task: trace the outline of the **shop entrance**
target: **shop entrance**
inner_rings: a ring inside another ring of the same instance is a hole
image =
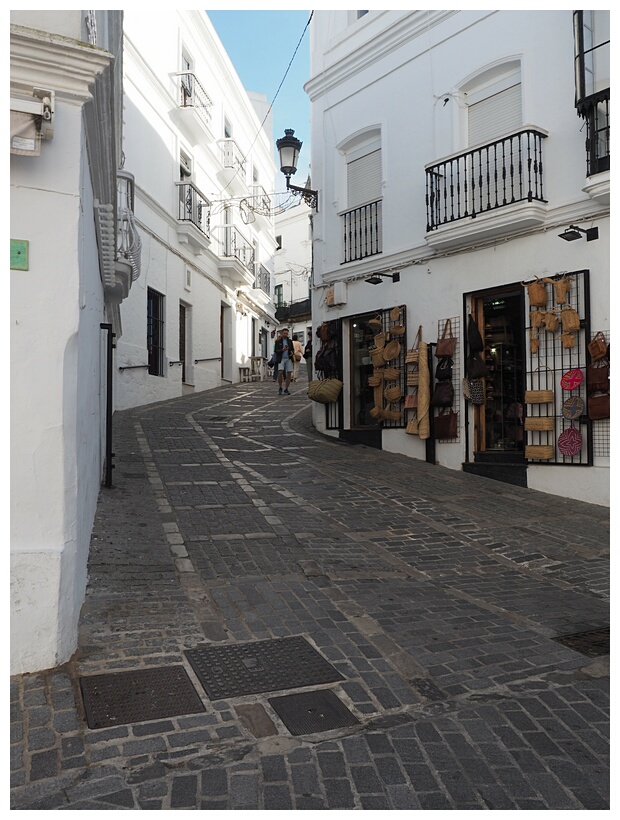
[[[485,404],[474,407],[474,461],[502,463],[524,463],[524,440],[523,413],[525,358],[524,352],[523,288],[518,286],[476,294],[472,298],[472,311],[485,343],[484,357],[488,372],[485,382]]]

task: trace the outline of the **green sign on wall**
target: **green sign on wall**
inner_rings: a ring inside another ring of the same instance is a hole
[[[17,270],[28,270],[28,258],[29,242],[26,240],[18,240],[10,239],[10,268]]]

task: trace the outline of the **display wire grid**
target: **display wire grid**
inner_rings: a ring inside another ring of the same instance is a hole
[[[461,336],[461,322],[459,316],[438,320],[438,340],[442,337],[446,325],[449,320],[451,324],[452,333],[456,339],[456,353],[453,361],[452,382],[454,390],[454,402],[451,408],[435,408],[434,419],[438,416],[442,410],[447,411],[454,410],[454,404],[457,403],[456,411],[460,416],[458,398],[461,394],[460,386],[461,384],[461,373],[459,352],[461,348],[460,344]],[[431,380],[431,383],[434,387],[435,381],[434,374],[438,361],[433,350]],[[457,437],[448,439],[438,439],[457,443],[461,441],[461,437],[460,424],[457,419]]]

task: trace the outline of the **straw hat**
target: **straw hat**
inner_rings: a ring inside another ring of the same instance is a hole
[[[391,340],[383,349],[383,357],[385,361],[389,361],[397,358],[400,352],[401,348],[400,342],[396,340]]]

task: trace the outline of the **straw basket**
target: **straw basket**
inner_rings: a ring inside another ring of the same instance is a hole
[[[549,403],[553,401],[553,390],[530,390],[525,392],[525,402],[529,404],[538,403]]]
[[[387,380],[397,380],[400,376],[400,369],[392,366],[384,368],[384,378]]]
[[[408,373],[406,382],[407,386],[417,386],[419,383],[419,373],[417,372]]]
[[[400,343],[396,340],[391,340],[385,347],[382,352],[383,358],[386,362],[397,358],[400,352],[401,348]]]
[[[419,349],[412,349],[407,352],[405,359],[405,364],[417,364],[419,361]]]
[[[376,387],[380,386],[383,380],[382,375],[370,375],[367,381],[368,385],[372,387]]]
[[[529,283],[522,283],[525,288],[527,289],[530,303],[531,306],[540,307],[545,307],[547,302],[547,293],[545,285],[537,276],[534,281]]]
[[[397,306],[395,306],[390,312],[389,316],[391,321],[396,322],[400,318],[401,312],[401,307]]]
[[[405,331],[405,326],[401,324],[394,324],[389,330],[390,336],[400,336],[404,335]]]
[[[389,402],[395,402],[400,400],[402,396],[402,392],[400,386],[393,386],[387,388],[384,392],[385,399]]]
[[[343,386],[343,382],[337,379],[325,379],[319,381],[312,397],[314,401],[325,404],[335,402],[340,394]]]
[[[368,324],[373,330],[380,331],[382,328],[382,321],[380,317],[376,316],[369,320]]]
[[[525,450],[525,458],[529,459],[544,460],[551,460],[554,456],[554,445],[526,445]]]
[[[562,328],[565,333],[574,332],[578,331],[580,328],[580,319],[577,311],[570,307],[564,307],[561,311]]]
[[[524,429],[530,431],[552,431],[554,428],[554,417],[544,417],[526,417],[524,424]]]
[[[373,349],[369,351],[370,353],[371,359],[373,366],[378,367],[382,366],[385,362],[383,354],[384,350],[383,348],[381,349]]]
[[[401,421],[401,411],[391,409],[384,410],[384,419],[391,421]]]
[[[370,416],[376,420],[380,420],[384,418],[385,411],[379,406],[375,405],[370,411]]]
[[[374,344],[377,349],[383,349],[387,340],[387,333],[383,332],[375,335],[373,340]]]

